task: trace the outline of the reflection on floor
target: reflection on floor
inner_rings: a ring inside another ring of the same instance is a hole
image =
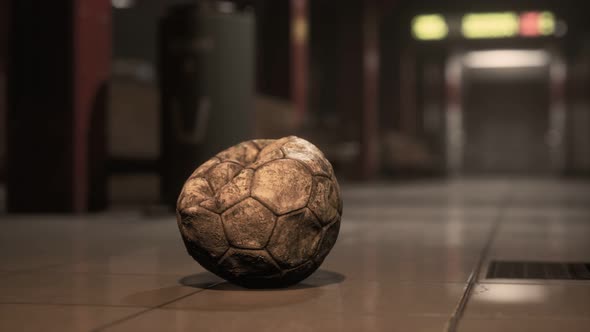
[[[335,248],[320,270],[300,285],[290,289],[266,291],[245,290],[225,283],[203,270],[186,255],[172,216],[149,216],[120,212],[80,217],[50,215],[1,217],[0,241],[0,331],[241,331],[448,331],[590,331],[590,281],[485,279],[488,261],[499,260],[590,262],[590,183],[570,180],[463,180],[385,184],[343,185],[345,205],[341,234]]]

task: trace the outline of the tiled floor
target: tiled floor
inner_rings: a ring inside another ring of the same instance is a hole
[[[590,262],[590,182],[567,180],[465,180],[343,185],[345,208],[340,237],[334,249],[320,270],[298,286],[280,290],[246,290],[226,283],[205,271],[186,254],[172,215],[146,216],[136,213],[115,212],[81,217],[49,215],[45,216],[2,216],[0,222],[0,331],[259,331],[500,331],[505,332],[590,331],[590,281],[561,281],[484,279],[488,262],[499,259]]]

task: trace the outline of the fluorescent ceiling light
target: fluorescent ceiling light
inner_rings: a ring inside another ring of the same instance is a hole
[[[461,32],[464,38],[471,39],[486,39],[524,37],[561,36],[565,33],[565,27],[563,23],[557,20],[553,12],[549,11],[530,11],[520,12],[508,11],[504,12],[468,13],[462,16],[461,23]],[[444,16],[439,14],[416,15],[411,23],[412,34],[416,40],[441,40],[447,37],[449,33],[449,26]]]
[[[464,65],[471,68],[507,68],[530,67],[540,67],[548,65],[550,60],[550,56],[546,51],[538,50],[492,50],[488,51],[474,51],[466,54],[463,59]]]
[[[118,9],[123,9],[132,7],[135,3],[135,0],[111,0],[112,6]]]
[[[556,30],[556,22],[553,13],[546,11],[542,12],[534,11],[525,12],[520,15],[520,35],[526,37],[530,37],[547,36],[554,35]]]
[[[513,12],[504,12],[500,13],[476,13],[463,15],[461,28],[463,36],[468,39],[487,38],[504,38],[517,36],[519,31],[519,16]]]
[[[541,12],[539,16],[539,28],[540,34],[545,35],[545,36],[552,35],[555,33],[556,29],[556,21],[553,13],[552,12],[544,11],[546,12]]]
[[[419,40],[440,40],[445,38],[448,34],[448,27],[444,17],[438,14],[432,14],[430,15],[420,15],[415,17],[412,22],[412,32],[415,38]]]

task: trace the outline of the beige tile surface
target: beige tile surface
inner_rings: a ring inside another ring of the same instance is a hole
[[[507,332],[590,331],[590,281],[578,281],[526,279],[485,279],[488,263],[493,260],[567,262],[590,262],[590,187],[587,182],[580,183],[569,181],[519,181],[511,192],[511,200],[502,213],[502,220],[479,277],[480,283],[475,287],[459,325],[458,331],[502,331]]]
[[[247,290],[225,283],[202,268],[188,256],[180,239],[173,214],[148,215],[131,211],[119,211],[83,216],[38,215],[6,216],[2,221],[0,263],[0,331],[88,331],[100,326],[110,331],[388,331],[442,331],[461,297],[470,274],[477,264],[496,221],[502,220],[459,326],[459,331],[588,331],[590,312],[590,283],[581,281],[489,280],[484,279],[487,262],[493,259],[519,260],[590,260],[590,183],[548,180],[465,179],[449,181],[413,181],[394,183],[343,184],[344,214],[339,240],[319,271],[296,287],[282,290]]]
[[[73,332],[88,331],[139,312],[142,309],[136,308],[126,308],[87,306],[36,305],[26,304],[0,304],[0,331],[36,332],[40,331],[51,332]]]
[[[52,267],[47,269],[47,271],[68,273],[73,272],[98,273],[123,274],[158,275],[167,276],[165,275],[183,276],[198,273],[206,271],[188,255],[181,241],[172,241],[168,246],[160,246],[135,250],[123,251],[119,254],[115,254],[102,257],[95,257],[86,259],[82,259],[77,262]]]
[[[156,218],[147,217],[137,213],[109,213],[80,216],[62,215],[19,215],[4,218],[3,223],[6,231],[0,232],[0,241],[5,249],[0,251],[0,271],[31,271],[75,263],[85,260],[98,259],[106,260],[110,257],[160,246],[166,247],[171,244],[178,241],[178,231],[169,225],[175,225],[174,219],[172,215]]]
[[[590,319],[590,282],[563,282],[558,284],[479,284],[475,287],[464,315],[464,319],[483,318],[512,318],[516,319],[527,318],[568,319]]]
[[[198,291],[197,289],[179,284],[180,276],[121,275],[90,273],[16,273],[0,277],[0,303],[27,303],[101,305],[130,306],[153,307]]]
[[[297,288],[264,291],[256,290],[245,290],[226,283],[221,284],[212,288],[174,302],[164,307],[170,309],[189,309],[201,312],[215,311],[220,312],[244,312],[249,311],[266,312],[270,314],[277,312],[297,312],[312,315],[318,312],[340,314],[344,315],[383,314],[395,313],[397,314],[446,316],[452,313],[464,289],[465,284],[419,283],[404,283],[351,280],[344,279],[340,282],[335,282],[328,277],[324,280],[312,276]]]
[[[460,332],[470,332],[474,331],[479,332],[553,332],[559,331],[576,332],[588,332],[590,324],[590,319],[555,319],[535,318],[533,319],[521,318],[515,319],[463,319],[460,324],[458,330]]]
[[[146,332],[165,331],[234,332],[253,331],[260,332],[293,331],[325,332],[340,331],[352,331],[375,332],[379,331],[396,332],[439,332],[443,331],[446,321],[444,317],[416,317],[400,315],[395,313],[384,315],[365,315],[361,314],[349,315],[343,315],[331,313],[317,312],[311,315],[306,312],[291,311],[269,314],[264,312],[252,311],[231,314],[213,311],[205,312],[198,312],[182,310],[154,310],[135,318],[113,326],[104,330],[109,332],[138,331]]]
[[[337,271],[350,279],[366,280],[388,282],[416,282],[420,281],[433,282],[465,282],[478,259],[481,243],[471,242],[473,238],[481,237],[488,232],[488,227],[476,228],[465,227],[460,223],[455,225],[432,222],[428,223],[421,222],[409,223],[400,222],[395,225],[355,221],[344,217],[343,223],[349,222],[342,227],[338,243],[323,265],[325,269]]]

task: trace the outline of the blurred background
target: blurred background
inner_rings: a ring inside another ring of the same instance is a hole
[[[322,149],[333,164],[341,181],[396,181],[409,179],[494,176],[563,177],[587,177],[590,173],[590,22],[577,1],[454,1],[352,0],[348,1],[306,0],[195,1],[169,0],[69,0],[63,1],[3,0],[0,4],[0,203],[6,212],[86,212],[121,207],[172,207],[184,181],[196,166],[222,149],[249,138],[276,138],[293,134],[304,137]]]

